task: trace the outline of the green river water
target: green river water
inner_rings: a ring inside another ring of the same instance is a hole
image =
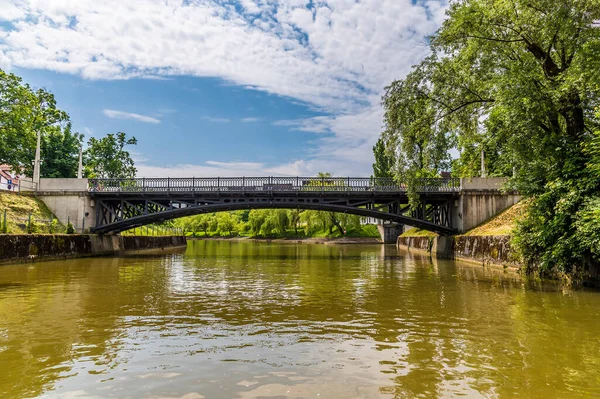
[[[434,398],[438,397],[535,398],[600,397],[600,291],[566,291],[557,286],[525,281],[517,275],[457,262],[434,260],[386,246],[289,244],[242,241],[191,241],[186,251],[165,255],[85,259],[2,266],[0,270],[0,398],[181,398]]]

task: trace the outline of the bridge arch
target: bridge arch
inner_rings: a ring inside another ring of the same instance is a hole
[[[196,215],[232,211],[260,209],[295,209],[337,212],[372,218],[394,223],[403,224],[444,234],[455,233],[452,228],[417,218],[389,212],[377,209],[372,209],[334,204],[306,203],[277,202],[269,203],[255,202],[257,203],[224,203],[172,209],[159,212],[138,215],[126,218],[92,228],[92,232],[99,234],[113,234],[150,224]]]

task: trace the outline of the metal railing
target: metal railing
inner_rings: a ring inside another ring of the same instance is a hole
[[[124,179],[89,179],[89,192],[141,193],[212,192],[241,192],[245,193],[258,192],[404,192],[408,190],[407,184],[399,183],[392,178],[320,177],[207,177],[203,178],[146,178]],[[460,185],[460,179],[454,178],[428,178],[417,180],[416,185],[417,192],[452,192],[459,191]]]

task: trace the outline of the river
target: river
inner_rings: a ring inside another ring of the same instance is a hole
[[[296,244],[241,241],[191,241],[185,253],[58,261],[0,266],[0,398],[181,398],[413,398],[462,397],[510,398],[515,397],[600,397],[600,293],[591,291],[565,291],[554,285],[527,281],[514,274],[451,261],[432,261],[427,257],[400,251],[392,246]]]

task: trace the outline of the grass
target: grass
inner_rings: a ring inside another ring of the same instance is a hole
[[[484,223],[474,228],[463,234],[466,236],[487,236],[510,235],[516,226],[516,222],[525,214],[527,207],[526,201],[521,201]],[[414,228],[407,231],[400,236],[405,237],[420,237],[424,236],[429,237],[437,236],[436,233],[416,228]]]
[[[438,234],[430,231],[417,228],[413,228],[401,234],[401,237],[430,237],[437,236]]]
[[[26,234],[29,215],[31,214],[34,225],[38,233],[49,233],[48,225],[50,220],[55,218],[51,212],[42,201],[31,196],[9,192],[0,192],[0,228],[1,230],[5,210],[6,211],[7,219],[7,233],[12,234]],[[59,222],[56,226],[60,232],[63,232],[64,228]]]
[[[511,235],[515,227],[518,220],[523,217],[527,209],[527,201],[521,201],[496,216],[485,223],[472,229],[464,234],[466,236],[484,236],[507,235]]]

